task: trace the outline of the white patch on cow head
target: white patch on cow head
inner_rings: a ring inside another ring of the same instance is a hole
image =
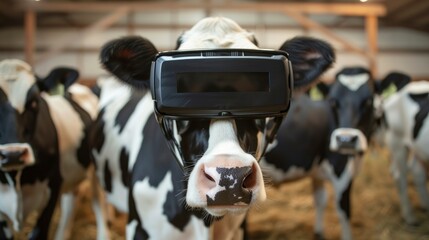
[[[346,75],[342,74],[338,76],[338,80],[345,86],[352,91],[356,91],[358,89],[367,82],[369,81],[370,77],[368,73],[360,73],[362,74],[350,75]]]
[[[179,49],[182,50],[192,49],[223,48],[249,48],[253,49],[258,48],[252,43],[253,35],[240,27],[237,23],[229,19],[220,17],[209,17],[200,21],[182,36],[182,43]]]
[[[31,67],[26,63],[20,60],[14,59],[4,60],[0,62],[0,87],[5,93],[9,101],[14,108],[20,113],[24,112],[26,100],[28,90],[35,84],[36,80],[31,70]]]
[[[188,188],[186,198],[187,204],[192,207],[201,207],[206,209],[211,215],[218,216],[222,216],[229,212],[241,213],[247,210],[253,204],[265,200],[266,194],[261,170],[255,158],[251,155],[244,152],[239,143],[236,134],[236,128],[233,121],[229,120],[213,120],[210,126],[209,133],[208,148],[201,159],[197,163],[190,175],[188,183]],[[236,202],[232,201],[231,204],[226,204],[222,206],[209,206],[208,201],[219,201],[216,197],[223,191],[229,190],[236,187],[243,188],[251,192],[249,201],[240,201],[241,197],[239,191],[229,193],[232,195],[237,194]],[[233,171],[244,168],[249,168],[251,173],[243,178],[238,177],[233,174],[227,174],[228,170]],[[220,183],[222,175],[225,173],[224,179],[230,179],[230,185],[225,186]],[[252,183],[248,186],[244,183],[248,178],[252,178]]]

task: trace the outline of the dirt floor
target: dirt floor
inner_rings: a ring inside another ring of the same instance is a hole
[[[389,170],[388,152],[383,149],[371,149],[366,155],[359,173],[355,180],[352,192],[352,229],[355,240],[418,240],[429,239],[429,215],[420,208],[416,191],[411,187],[409,191],[417,216],[422,223],[417,227],[410,227],[405,225],[399,214],[398,197]],[[278,188],[268,188],[268,201],[252,210],[249,215],[248,227],[251,239],[258,240],[286,240],[313,239],[314,214],[313,201],[309,178],[297,182],[285,184]],[[90,206],[88,194],[82,198],[75,216],[75,221],[71,236],[71,240],[95,240],[96,232],[95,220]],[[328,206],[325,215],[325,237],[329,240],[340,239],[340,228],[334,206],[331,186],[327,185],[329,196]],[[126,222],[126,215],[118,214],[112,224],[112,239],[117,240],[124,239],[124,226]],[[24,239],[24,234],[19,234],[17,239]],[[87,183],[82,189],[90,187]]]

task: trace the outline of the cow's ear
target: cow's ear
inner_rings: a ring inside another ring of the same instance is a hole
[[[390,90],[395,92],[398,91],[411,82],[411,77],[408,75],[404,73],[398,72],[392,72],[385,76],[386,77],[380,81],[378,81],[376,87],[377,93],[381,94],[385,91],[389,91],[390,88],[395,88]]]
[[[150,74],[151,63],[158,51],[152,43],[148,39],[137,36],[129,36],[110,41],[103,46],[100,55],[100,61],[104,68],[121,80],[135,87],[140,88],[148,87]]]
[[[294,82],[294,87],[301,87],[308,86],[315,81],[316,81],[319,76],[331,66],[335,60],[335,55],[333,47],[329,44],[319,39],[308,37],[296,37],[286,41],[279,49],[285,51],[289,54],[289,58],[292,63]]]
[[[43,81],[48,88],[49,89],[53,88],[54,87],[59,84],[63,85],[66,90],[69,87],[78,80],[79,76],[79,72],[75,69],[67,67],[57,67],[50,72],[47,77],[43,79]]]
[[[67,90],[71,85],[77,81],[79,77],[79,73],[76,69],[67,67],[57,67],[50,72],[47,77],[43,78],[37,77],[38,87],[39,85],[40,90],[48,92],[55,95],[60,94],[58,95],[63,95],[65,90]]]

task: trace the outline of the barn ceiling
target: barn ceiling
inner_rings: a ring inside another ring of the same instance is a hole
[[[379,17],[379,28],[390,27],[402,27],[421,31],[429,34],[429,0],[367,0],[366,4],[377,3],[385,6],[387,11],[387,15]],[[0,28],[15,27],[23,26],[24,12],[21,6],[38,0],[1,0],[0,3]],[[84,25],[72,16],[76,13],[72,11],[57,12],[55,11],[37,12],[37,26],[42,28],[46,26],[53,26],[53,22],[48,20],[53,17],[58,27],[78,27]],[[260,0],[243,0],[239,1],[221,0],[206,0],[197,2],[213,3],[228,3],[232,2],[257,3],[267,2],[282,3],[290,3],[294,2],[298,3],[359,3],[359,0],[303,0],[299,1],[295,0],[272,0],[268,1]],[[327,27],[343,27],[345,28],[362,27],[364,22],[354,21],[352,16],[340,16],[332,23]],[[50,3],[92,3],[123,2],[125,1],[87,0],[39,0],[37,2]],[[147,0],[127,0],[127,2],[138,2],[161,3],[169,2],[176,3],[182,3],[195,2],[191,0],[167,0],[163,1]],[[209,13],[211,9],[206,9]],[[253,9],[255,12],[259,9]]]

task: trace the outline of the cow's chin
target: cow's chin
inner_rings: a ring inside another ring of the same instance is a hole
[[[224,216],[228,214],[234,214],[236,215],[246,213],[250,208],[250,206],[248,205],[243,205],[241,206],[222,206],[206,207],[205,210],[211,215],[215,217],[220,217]]]

